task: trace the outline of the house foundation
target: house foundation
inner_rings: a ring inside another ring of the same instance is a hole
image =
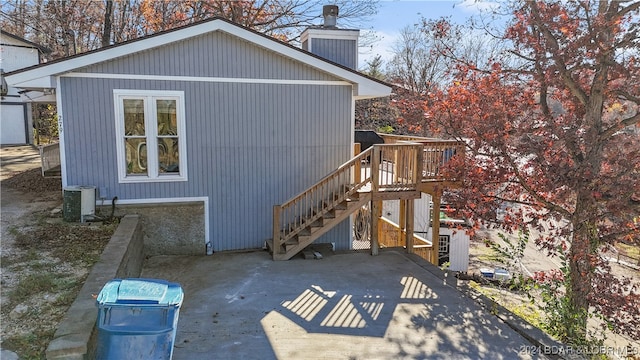
[[[198,202],[139,204],[118,205],[116,201],[115,216],[122,216],[132,214],[136,214],[140,216],[144,237],[144,256],[169,255],[204,255],[206,251],[205,230],[205,211],[203,202]],[[104,206],[98,209],[103,214],[112,212],[110,207]]]

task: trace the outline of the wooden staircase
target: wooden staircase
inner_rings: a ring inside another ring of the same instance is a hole
[[[273,211],[273,238],[267,241],[267,246],[274,260],[287,260],[300,252],[364,205],[373,200],[382,200],[420,198],[418,186],[422,180],[422,161],[423,145],[414,143],[399,144],[376,145],[359,154],[311,187],[283,204],[274,206]]]
[[[281,205],[274,206],[273,213],[273,238],[267,241],[267,247],[272,254],[274,260],[287,260],[294,256],[338,224],[345,220],[355,211],[371,200],[371,192],[362,191],[371,183],[371,175],[362,177],[362,162],[371,155],[373,149],[368,149],[341,166],[336,170],[303,192]]]
[[[338,202],[333,206],[327,205],[321,216],[312,216],[317,219],[293,231],[287,232],[282,232],[282,237],[288,239],[281,243],[279,250],[274,248],[273,239],[268,239],[267,244],[269,249],[273,254],[274,260],[287,260],[294,256],[300,252],[334,227],[346,219],[353,213],[371,200],[371,192],[355,193],[356,194]]]

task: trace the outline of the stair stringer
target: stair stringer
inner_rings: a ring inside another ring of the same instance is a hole
[[[270,245],[274,260],[288,260],[300,252],[334,227],[346,219],[358,209],[360,208],[371,200],[371,192],[359,193],[359,197],[357,199],[350,201],[346,201],[346,209],[338,209],[334,206],[335,218],[324,217],[322,226],[317,227],[313,226],[309,227],[309,234],[304,234],[300,233],[296,236],[297,242],[289,244],[285,244],[286,251],[284,253],[280,253],[274,249],[271,241]]]

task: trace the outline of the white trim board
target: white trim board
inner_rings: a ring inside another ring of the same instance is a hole
[[[22,88],[33,87],[49,88],[53,86],[51,77],[56,77],[75,70],[84,67],[158,47],[215,31],[221,31],[252,43],[263,48],[304,63],[319,70],[332,74],[348,82],[356,83],[354,96],[361,98],[389,96],[392,88],[352,71],[341,67],[299,49],[293,48],[278,41],[253,32],[240,26],[221,19],[215,19],[198,24],[168,31],[111,47],[104,50],[91,52],[75,56],[59,62],[46,63],[32,69],[18,72],[6,78],[9,85]]]
[[[300,39],[301,43],[308,40],[315,39],[326,39],[349,40],[355,40],[357,44],[359,37],[359,30],[335,29],[324,29],[308,28],[301,34]]]
[[[56,109],[58,117],[58,121],[59,147],[60,154],[61,176],[62,190],[68,186],[66,163],[65,137],[64,126],[64,112],[62,100],[61,82],[59,76],[56,80],[58,90],[55,95],[56,97]]]
[[[121,205],[148,205],[153,204],[176,203],[204,202],[205,231],[205,247],[210,241],[210,235],[209,228],[210,230],[209,209],[209,197],[180,197],[178,198],[160,198],[138,199],[118,199],[116,202],[116,206]],[[96,206],[105,206],[101,200],[96,202]]]
[[[350,86],[354,84],[346,81],[309,80],[283,79],[253,78],[242,78],[210,77],[181,76],[159,75],[124,74],[98,73],[84,73],[72,72],[66,74],[60,75],[60,77],[79,78],[113,79],[136,80],[147,80],[170,81],[200,82],[223,83],[244,83],[267,84],[300,85],[340,86]]]

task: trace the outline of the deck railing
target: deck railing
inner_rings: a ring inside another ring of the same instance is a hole
[[[346,200],[371,182],[371,176],[361,176],[361,165],[372,153],[371,147],[341,166],[335,171],[301,193],[282,204],[274,206],[273,235],[274,249],[280,249],[285,242],[293,237],[299,232],[320,219],[338,204]]]
[[[373,192],[398,191],[415,191],[421,180],[422,166],[422,145],[418,144],[380,144],[373,147],[374,149],[371,162],[373,169],[379,169],[379,171],[372,171]]]
[[[311,227],[323,226],[323,218],[347,200],[364,199],[358,196],[357,192],[370,192],[372,197],[379,200],[383,198],[390,199],[414,196],[420,189],[420,184],[429,181],[456,180],[447,178],[441,170],[452,157],[459,154],[464,155],[464,144],[459,142],[415,137],[387,136],[391,143],[377,144],[359,154],[307,189],[284,203],[273,207],[273,249],[281,254],[286,245],[297,245],[296,240],[289,241]],[[432,255],[431,245],[426,240],[413,236],[418,241],[413,248],[422,249],[428,256]]]
[[[448,162],[455,156],[464,156],[465,148],[464,144],[454,140],[450,141],[443,140],[439,141],[431,141],[420,143],[422,144],[424,153],[423,158],[423,181],[445,180],[454,181],[456,180],[445,174],[442,170],[447,162]]]
[[[422,179],[423,182],[432,181],[442,181],[444,180],[453,181],[457,180],[448,177],[443,171],[444,165],[455,156],[464,156],[465,152],[465,146],[464,142],[453,140],[447,140],[414,136],[383,134],[379,134],[387,144],[421,144],[423,148]]]

